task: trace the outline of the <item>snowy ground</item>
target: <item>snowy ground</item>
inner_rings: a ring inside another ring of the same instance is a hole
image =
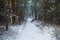
[[[0,35],[0,40],[58,40],[57,37],[59,38],[58,34],[56,38],[56,33],[57,33],[55,28],[52,26],[46,26],[42,27],[44,26],[40,24],[39,23],[40,22],[34,22],[32,23],[31,24],[31,19],[28,19],[26,23],[25,21],[22,25],[10,26],[9,25],[9,30],[4,32],[1,32],[4,34]],[[37,23],[39,24],[39,25],[40,26],[36,26],[37,24]]]

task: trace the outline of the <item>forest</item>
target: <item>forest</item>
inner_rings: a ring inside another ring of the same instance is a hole
[[[32,16],[34,19],[38,20],[42,20],[49,23],[53,23],[60,24],[60,14],[59,16],[60,10],[59,12],[60,8],[59,10],[60,6],[60,1],[58,0],[31,0],[32,2],[30,4],[29,0],[17,0],[19,1],[15,0],[7,0],[5,1],[1,0],[0,5],[1,5],[0,8],[1,8],[0,11],[1,14],[7,16],[9,23],[13,23],[11,24],[15,23],[12,21],[19,21],[24,20],[24,17],[28,15],[28,16]],[[17,19],[18,20],[13,20],[16,19]],[[30,11],[30,12],[29,13],[29,11]],[[16,17],[17,17],[18,18],[16,18]],[[9,19],[10,19],[10,20],[9,21]]]
[[[54,25],[55,26],[56,25],[56,26],[60,26],[60,1],[59,0],[0,0],[0,26],[3,26],[7,32],[10,29],[9,26],[16,26],[16,25],[22,25],[24,23],[24,25],[26,24],[28,26],[28,25],[31,25],[31,28],[32,28],[33,24],[30,24],[34,22],[37,20],[38,22],[35,23],[40,25],[37,25],[36,27],[39,26],[40,27],[41,25],[44,25],[45,26],[47,24],[47,25]],[[28,23],[29,21],[31,21],[31,23]],[[40,22],[43,22],[41,24],[39,24]],[[29,18],[31,18],[30,20]],[[26,22],[25,24],[24,22]],[[27,27],[29,29],[30,27],[29,28]],[[29,20],[27,21],[27,20]],[[51,29],[52,30],[52,28]],[[39,22],[39,23],[38,22]],[[28,23],[28,24],[27,23]],[[20,27],[20,26],[19,27]],[[24,26],[25,27],[25,26]],[[33,28],[34,29],[34,28]],[[57,28],[56,28],[57,29]],[[1,29],[0,30],[1,30]],[[50,29],[49,29],[50,30]],[[14,39],[13,39],[14,40]],[[18,40],[18,39],[17,39]],[[21,40],[22,40],[22,39]],[[48,40],[49,40],[49,39]]]

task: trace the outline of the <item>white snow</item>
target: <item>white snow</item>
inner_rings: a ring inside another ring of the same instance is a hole
[[[55,38],[53,31],[54,31],[54,28],[53,27],[47,28],[49,27],[44,27],[42,30],[36,27],[33,23],[27,22],[25,30],[23,32],[22,37],[21,35],[20,40],[56,40],[56,36]]]
[[[34,18],[28,18],[27,21],[31,22],[33,19]]]
[[[34,23],[29,22],[33,19],[27,19],[29,20],[25,23],[21,25],[14,26],[10,26],[8,31],[4,32],[1,38],[0,39],[1,40],[56,40],[55,33],[54,34],[55,29],[51,26],[48,27],[48,26],[43,27],[41,24],[38,28]],[[36,23],[37,23],[37,22],[36,21]]]

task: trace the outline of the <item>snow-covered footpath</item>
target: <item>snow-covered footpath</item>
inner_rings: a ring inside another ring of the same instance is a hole
[[[0,35],[0,40],[57,40],[56,35],[55,28],[51,26],[47,26],[43,27],[41,24],[39,27],[37,26],[36,25],[37,22],[31,23],[30,21],[32,20],[30,19],[28,20],[26,20],[28,21],[22,24],[23,25],[10,26],[8,31],[4,32],[3,31],[3,35]]]

